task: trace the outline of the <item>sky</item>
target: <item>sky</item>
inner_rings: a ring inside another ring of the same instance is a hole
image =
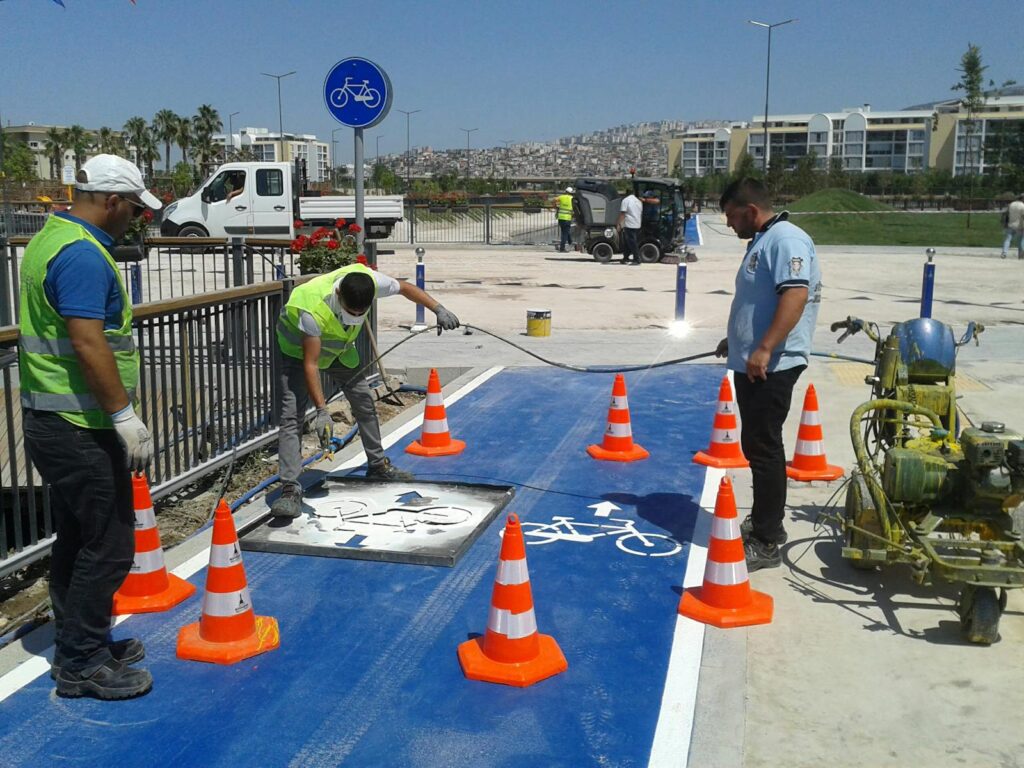
[[[1019,0],[820,0],[816,1],[600,0],[417,1],[413,0],[135,0],[64,0],[66,9],[49,0],[0,0],[0,114],[5,125],[28,123],[120,127],[135,114],[149,119],[162,108],[193,115],[200,104],[211,104],[235,126],[278,128],[276,81],[259,73],[297,72],[281,82],[284,130],[315,134],[329,142],[336,124],[323,103],[322,81],[335,62],[353,55],[373,60],[389,74],[395,92],[392,112],[380,125],[366,129],[366,155],[396,153],[406,150],[406,117],[396,110],[423,110],[410,118],[412,146],[465,147],[465,128],[479,128],[471,134],[472,147],[501,146],[503,141],[543,141],[639,121],[721,119],[749,120],[764,110],[767,32],[747,22],[797,20],[772,32],[771,114],[834,111],[869,103],[876,111],[951,97],[959,60],[969,43],[979,45],[991,79],[1024,81],[1024,3]],[[352,129],[337,130],[339,161],[352,161]]]

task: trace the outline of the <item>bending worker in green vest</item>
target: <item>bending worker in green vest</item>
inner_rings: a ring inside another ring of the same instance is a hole
[[[278,320],[277,336],[283,359],[281,375],[282,401],[279,440],[279,474],[283,488],[280,496],[271,506],[272,515],[289,518],[301,516],[302,488],[298,481],[301,470],[301,433],[309,400],[316,408],[314,427],[322,447],[327,448],[333,435],[333,421],[327,410],[319,373],[328,370],[344,392],[351,406],[367,458],[367,478],[405,481],[412,480],[412,475],[396,468],[385,456],[373,397],[366,380],[355,342],[374,299],[400,295],[435,312],[439,332],[459,327],[459,319],[427,293],[412,284],[389,277],[360,264],[353,264],[315,278],[295,288]]]
[[[139,374],[139,358],[132,335],[132,306],[110,249],[145,208],[159,209],[162,205],[146,188],[137,166],[117,156],[100,154],[84,163],[78,172],[74,204],[67,213],[53,214],[25,250],[20,279],[21,302],[19,364],[25,445],[35,467],[50,487],[56,537],[51,552],[50,594],[55,620],[55,651],[52,670],[59,695],[122,699],[146,693],[153,686],[149,671],[128,666],[144,657],[143,644],[134,638],[113,642],[109,636],[113,595],[132,568],[135,547],[133,497],[130,470],[142,471],[153,457],[152,437],[132,406]]]

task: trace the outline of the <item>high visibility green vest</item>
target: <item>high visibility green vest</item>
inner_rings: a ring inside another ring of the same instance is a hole
[[[130,398],[133,402],[139,375],[139,358],[132,333],[132,309],[118,267],[104,246],[79,224],[57,216],[50,216],[44,227],[27,245],[21,269],[20,282],[21,310],[19,348],[19,363],[22,406],[36,410],[58,412],[63,418],[80,427],[95,429],[110,429],[113,425],[110,416],[101,407],[89,388],[68,334],[66,323],[49,301],[43,288],[49,264],[67,246],[82,240],[92,243],[103,256],[115,276],[122,300],[121,322],[117,328],[104,330],[104,334],[112,350],[120,378]]]
[[[343,325],[327,303],[334,289],[335,282],[349,273],[365,273],[373,279],[373,271],[360,264],[353,264],[315,278],[295,288],[279,317],[277,327],[277,338],[282,353],[290,358],[303,359],[302,343],[303,333],[299,325],[300,314],[304,311],[313,316],[321,332],[321,349],[317,364],[320,369],[327,369],[337,360],[346,367],[355,368],[359,363],[359,355],[354,343],[362,328],[362,323],[352,326]],[[377,286],[374,278],[374,299],[376,295]]]
[[[557,200],[558,206],[557,219],[560,221],[571,221],[573,215],[572,200],[572,196],[566,193],[558,196]]]

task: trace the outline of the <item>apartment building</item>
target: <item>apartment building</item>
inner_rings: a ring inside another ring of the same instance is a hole
[[[56,167],[47,151],[48,134],[51,130],[64,131],[69,126],[42,125],[29,122],[28,124],[7,126],[3,128],[4,134],[15,141],[26,144],[34,155],[36,176],[40,179],[46,181],[61,179],[63,165],[74,165],[75,161],[74,153],[71,147],[63,147],[63,155]],[[97,147],[90,147],[85,155],[87,159],[98,153]],[[114,140],[120,141],[122,133],[114,131]],[[86,129],[91,136],[95,136],[96,130]]]
[[[933,168],[946,169],[957,175],[973,170],[982,173],[992,170],[999,161],[997,146],[1001,137],[1024,130],[1024,87],[1003,88],[987,97],[983,110],[969,117],[958,99],[929,103],[895,111],[873,111],[870,104],[828,113],[768,115],[767,127],[763,116],[717,128],[692,128],[674,136],[668,145],[669,173],[680,169],[684,177],[733,172],[743,154],[749,154],[759,166],[764,161],[766,137],[768,160],[781,158],[786,169],[791,170],[804,158],[813,152],[816,166],[823,169],[836,157],[847,172],[889,171],[896,173],[914,173]]]

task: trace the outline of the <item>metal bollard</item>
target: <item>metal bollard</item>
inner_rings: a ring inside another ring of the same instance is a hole
[[[130,290],[131,292],[131,301],[134,306],[143,302],[141,266],[137,263],[129,265]]]
[[[425,290],[425,268],[424,261],[425,249],[421,247],[417,247],[415,252],[417,257],[416,274],[416,286],[421,290]],[[425,323],[425,310],[422,305],[416,304],[416,319],[414,324],[410,330],[414,332],[423,330],[427,327]]]
[[[681,261],[677,266],[676,287],[675,316],[675,321],[680,322],[685,319],[685,300],[687,272],[687,265]]]
[[[933,261],[936,252],[934,248],[926,248],[927,261],[924,265],[920,307],[920,317],[925,318],[932,318],[932,313],[933,296],[934,290],[935,268]]]

